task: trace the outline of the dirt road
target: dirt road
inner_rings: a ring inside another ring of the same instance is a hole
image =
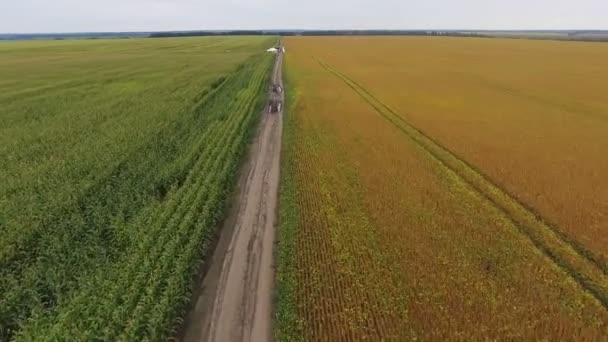
[[[277,213],[283,106],[279,105],[279,113],[269,113],[268,107],[262,114],[261,122],[250,150],[249,158],[241,174],[236,197],[222,231],[208,271],[200,286],[195,306],[187,319],[183,338],[184,342],[215,341],[251,341],[262,342],[271,340],[272,332],[272,300],[274,277],[273,250]],[[278,54],[273,73],[273,84],[281,86],[278,93],[269,92],[269,98],[283,100],[282,67],[282,54]]]

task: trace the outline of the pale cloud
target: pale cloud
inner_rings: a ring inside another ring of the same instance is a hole
[[[403,0],[306,0],[298,1],[260,0],[106,0],[102,1],[84,0],[0,0],[0,32],[8,33],[53,32],[186,30],[209,29],[371,29],[375,28],[402,29],[608,29],[608,0],[517,0],[505,1],[471,0],[419,0],[415,1]]]

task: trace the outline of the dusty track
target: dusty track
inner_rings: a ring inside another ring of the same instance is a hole
[[[282,131],[282,106],[278,113],[268,113],[268,108],[263,112],[260,124],[249,152],[249,158],[242,170],[235,199],[222,231],[207,274],[199,286],[196,303],[186,322],[183,340],[187,342],[202,341],[270,341],[272,333],[272,295],[274,279],[273,252],[277,214],[280,156]],[[273,83],[282,86],[282,54],[278,54],[272,77]],[[269,93],[270,98],[278,98],[283,101],[284,96],[282,90],[280,94]]]

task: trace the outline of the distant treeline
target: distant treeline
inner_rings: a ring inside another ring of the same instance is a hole
[[[181,37],[208,36],[262,35],[283,36],[441,36],[464,37],[501,38],[538,39],[585,41],[608,41],[608,31],[593,30],[577,31],[573,30],[569,31],[487,31],[480,30],[478,31],[456,30],[235,30],[233,31],[187,31],[165,32],[154,32],[149,35],[150,38]]]
[[[150,32],[112,32],[90,33],[82,32],[84,33],[42,33],[20,34],[0,34],[0,40],[52,40],[75,39],[97,39],[128,38],[141,38],[150,36]]]
[[[466,37],[505,38],[562,40],[585,41],[608,41],[608,31],[596,30],[565,30],[547,31],[539,30],[535,31],[515,30],[492,31],[486,30],[221,30],[200,30],[198,31],[137,32],[76,33],[38,34],[0,34],[0,40],[28,40],[41,39],[45,40],[80,39],[107,39],[130,38],[155,38],[209,36],[231,36],[254,35],[279,36],[443,36]]]
[[[149,35],[149,38],[155,38],[178,37],[183,37],[206,36],[227,36],[250,35],[277,35],[277,33],[273,33],[269,31],[253,30],[255,31],[241,30],[236,30],[234,31],[186,31],[164,32],[154,32]]]
[[[234,31],[189,31],[167,32],[154,32],[149,35],[150,38],[181,37],[204,36],[225,36],[244,35],[303,36],[364,36],[381,35],[385,36],[389,35],[396,36],[408,35],[415,36],[437,36],[441,35],[450,36],[484,36],[473,32],[451,31],[409,30],[270,30],[236,30]]]
[[[316,36],[481,36],[472,32],[449,31],[419,30],[342,30],[338,31],[328,30],[315,30],[313,31],[306,31],[294,33],[287,32],[283,35],[293,35]]]

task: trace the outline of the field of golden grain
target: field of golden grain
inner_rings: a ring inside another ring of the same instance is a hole
[[[581,43],[442,38],[295,38],[287,38],[286,72],[289,109],[286,118],[279,240],[278,298],[276,337],[280,340],[446,340],[543,339],[547,340],[602,339],[608,332],[608,277],[605,259],[608,252],[608,237],[600,233],[608,227],[608,157],[608,99],[601,90],[608,89],[608,45]]]

